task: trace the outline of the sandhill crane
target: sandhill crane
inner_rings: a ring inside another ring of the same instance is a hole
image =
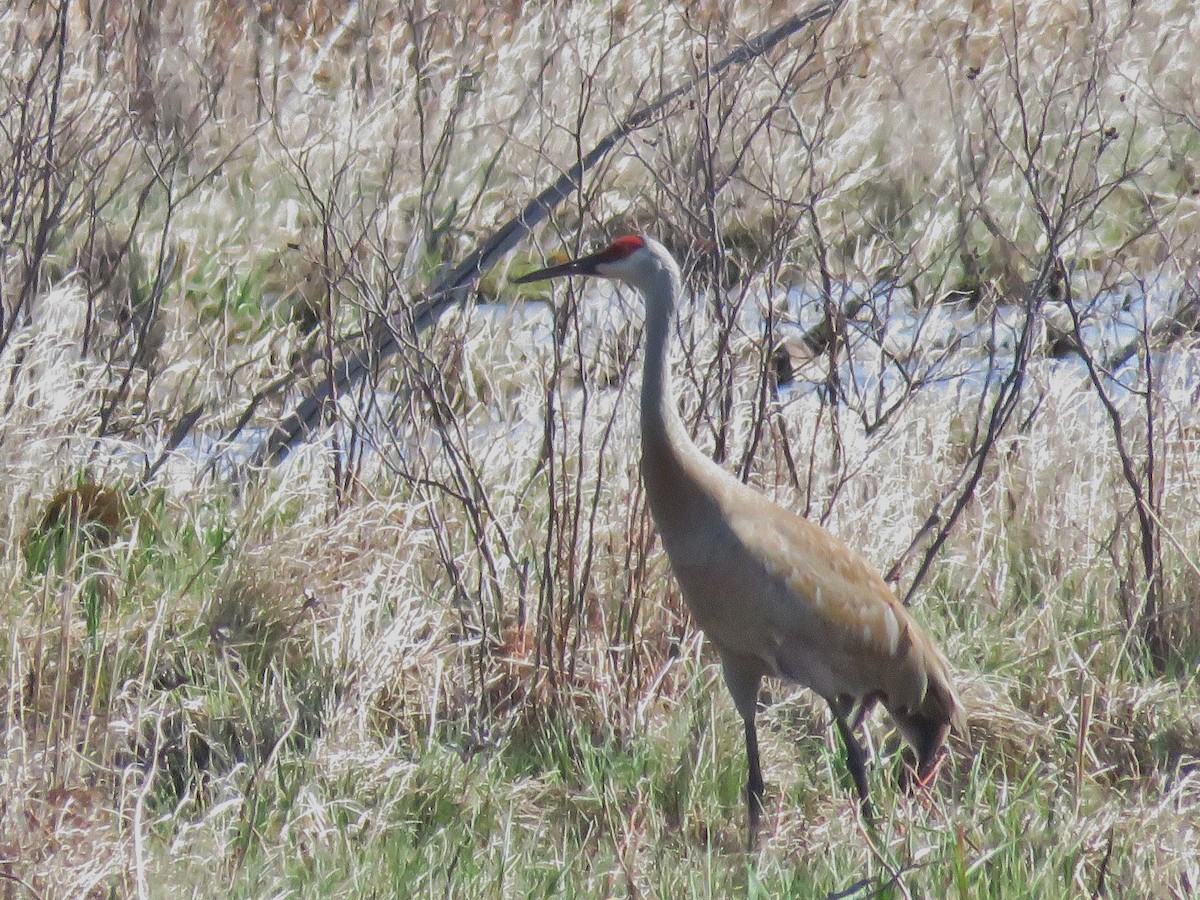
[[[690,612],[720,655],[724,678],[744,724],[748,771],[746,794],[749,848],[755,847],[764,793],[755,721],[761,678],[772,675],[809,687],[828,702],[845,746],[847,763],[865,815],[870,816],[864,750],[853,733],[877,701],[882,703],[916,754],[916,778],[922,786],[934,777],[950,727],[963,731],[963,713],[944,658],[874,568],[846,544],[813,523],[778,506],[710,461],[688,436],[669,386],[669,328],[682,292],[680,270],[665,246],[645,236],[624,236],[599,252],[515,278],[516,284],[573,275],[589,275],[618,280],[640,291],[646,303],[646,343],[641,396],[641,470],[651,513]]]

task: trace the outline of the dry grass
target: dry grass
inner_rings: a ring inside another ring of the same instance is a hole
[[[1200,41],[1186,4],[846,4],[826,28],[708,85],[612,154],[529,248],[530,258],[631,226],[656,232],[679,253],[698,299],[681,324],[680,396],[699,441],[778,500],[819,520],[910,585],[933,531],[904,556],[939,501],[943,525],[977,452],[980,478],[936,552],[914,604],[956,668],[971,720],[931,796],[899,796],[885,724],[874,724],[881,823],[869,832],[856,817],[822,709],[778,687],[762,728],[772,835],[754,860],[740,852],[742,752],[736,718],[656,546],[637,478],[638,311],[633,299],[565,292],[506,316],[469,308],[412,337],[337,414],[337,427],[269,473],[238,470],[247,432],[212,466],[208,456],[243,417],[263,428],[385,311],[399,310],[627,113],[784,14],[764,4],[552,4],[451,12],[419,3],[280,3],[162,4],[28,4],[0,12],[0,443],[4,691],[0,720],[0,895],[823,896],[1190,896],[1200,884],[1200,527],[1192,338],[1152,358],[1186,369],[1125,369],[1128,392],[1049,355],[1049,325],[1073,305],[1100,361],[1119,344],[1103,292],[1196,291]],[[834,352],[921,376],[883,399],[839,386],[820,355],[801,371],[821,385],[776,394],[769,378],[782,313],[764,310],[779,284],[827,297],[883,279],[902,285],[918,322],[970,304],[976,325],[956,341],[885,333],[893,310],[868,303]],[[999,394],[976,379],[932,383],[956,367],[1008,360],[1024,321],[1037,324],[1009,420],[991,442],[980,431]],[[1155,630],[1147,630],[1142,535],[1155,539]],[[144,477],[187,412],[194,436]],[[485,278],[481,295],[516,301],[502,281]],[[1134,485],[1143,489],[1153,529],[1138,520]]]

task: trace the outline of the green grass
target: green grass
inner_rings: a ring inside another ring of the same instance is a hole
[[[985,744],[928,799],[899,798],[884,780],[895,767],[872,773],[881,813],[874,829],[862,825],[840,780],[841,764],[816,740],[770,728],[774,768],[788,784],[781,797],[777,783],[769,789],[768,841],[757,855],[742,851],[741,763],[734,740],[712,732],[740,733],[710,679],[698,679],[686,692],[678,709],[656,721],[654,734],[596,740],[570,728],[548,728],[532,746],[465,753],[450,740],[434,740],[418,748],[378,744],[342,760],[320,752],[258,772],[242,806],[225,811],[239,851],[235,870],[226,875],[235,895],[250,897],[297,889],[306,896],[648,896],[652,897],[821,896],[861,886],[849,896],[1073,897],[1095,888],[1110,834],[1091,820],[1097,803],[1114,810],[1109,878],[1145,853],[1136,822],[1121,820],[1121,806],[1093,787],[1076,799],[1066,785],[1047,791],[1046,773],[1055,760],[1009,760]],[[198,862],[195,871],[171,865],[163,889],[205,894],[210,875]],[[717,715],[697,729],[692,706]],[[794,738],[813,744],[787,753]]]
[[[447,707],[436,721],[379,693],[364,712],[353,687],[359,663],[339,661],[307,643],[306,628],[290,628],[264,585],[239,581],[245,543],[253,541],[258,516],[226,511],[203,529],[173,529],[161,508],[153,531],[157,550],[128,583],[168,599],[125,598],[124,633],[107,626],[103,660],[80,646],[91,704],[115,711],[128,690],[143,692],[143,734],[157,734],[156,777],[142,801],[150,825],[141,864],[155,896],[393,896],[590,896],[709,897],[850,896],[1073,897],[1094,890],[1102,874],[1117,895],[1149,885],[1178,886],[1189,868],[1186,819],[1160,791],[1187,792],[1160,779],[1180,776],[1178,750],[1196,739],[1195,682],[1184,697],[1137,700],[1143,675],[1127,656],[1117,671],[1095,654],[1074,673],[1055,670],[1086,655],[1095,626],[1093,598],[1072,590],[990,614],[947,603],[934,586],[925,605],[966,614],[929,621],[935,629],[957,632],[956,652],[975,661],[962,678],[973,721],[970,745],[960,740],[933,793],[913,798],[896,793],[897,765],[882,725],[873,729],[883,754],[870,774],[880,819],[870,828],[856,817],[849,785],[823,710],[806,696],[769,706],[761,721],[769,787],[767,825],[759,852],[745,854],[741,728],[712,666],[689,653],[674,664],[669,698],[647,706],[643,721],[606,721],[585,695],[568,707],[546,706],[494,735],[480,735],[461,714]],[[1075,780],[1079,746],[1070,699],[1083,678],[1096,694],[1089,740],[1095,745]],[[129,622],[157,619],[161,632],[147,658],[136,651],[151,640]],[[1079,634],[1075,642],[1038,650],[1026,643],[1040,634]],[[1179,837],[1164,857],[1145,838],[1174,829]],[[1067,612],[1069,620],[1044,621],[1053,609]],[[288,528],[269,516],[269,529]]]

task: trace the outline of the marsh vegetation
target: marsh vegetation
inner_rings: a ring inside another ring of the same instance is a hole
[[[1200,294],[1200,26],[1186,3],[844,3],[770,52],[709,78],[713,62],[787,16],[786,4],[591,2],[451,7],[427,2],[30,2],[0,10],[0,526],[1,533],[0,892],[3,896],[1188,897],[1200,888],[1200,382],[1195,351]],[[694,300],[681,320],[677,384],[694,437],[729,469],[858,547],[907,597],[954,666],[970,722],[930,794],[904,796],[886,722],[873,722],[878,826],[860,821],[822,704],[779,687],[761,718],[769,826],[756,856],[741,851],[741,728],[656,544],[637,473],[638,301],[602,288],[518,293],[505,276],[628,230],[646,230],[675,251]],[[465,291],[430,298],[429,289],[631,113],[681,84],[689,88],[595,163],[544,224]],[[353,384],[320,410],[320,429],[268,466],[257,451],[271,428],[382,335]]]

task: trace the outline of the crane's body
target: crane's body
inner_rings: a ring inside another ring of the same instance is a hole
[[[846,544],[813,523],[772,502],[713,463],[688,437],[670,389],[669,330],[682,289],[679,269],[668,251],[652,239],[629,235],[596,254],[526,275],[518,283],[581,273],[619,279],[640,290],[646,301],[646,345],[641,402],[642,475],[652,516],[690,612],[721,657],[725,679],[745,727],[749,773],[747,789],[750,841],[753,846],[764,791],[754,721],[762,677],[779,677],[811,688],[829,703],[846,747],[848,765],[865,810],[869,810],[863,751],[853,732],[875,702],[882,702],[917,755],[917,777],[921,784],[933,776],[951,725],[962,729],[962,713],[946,662],[874,568]]]

